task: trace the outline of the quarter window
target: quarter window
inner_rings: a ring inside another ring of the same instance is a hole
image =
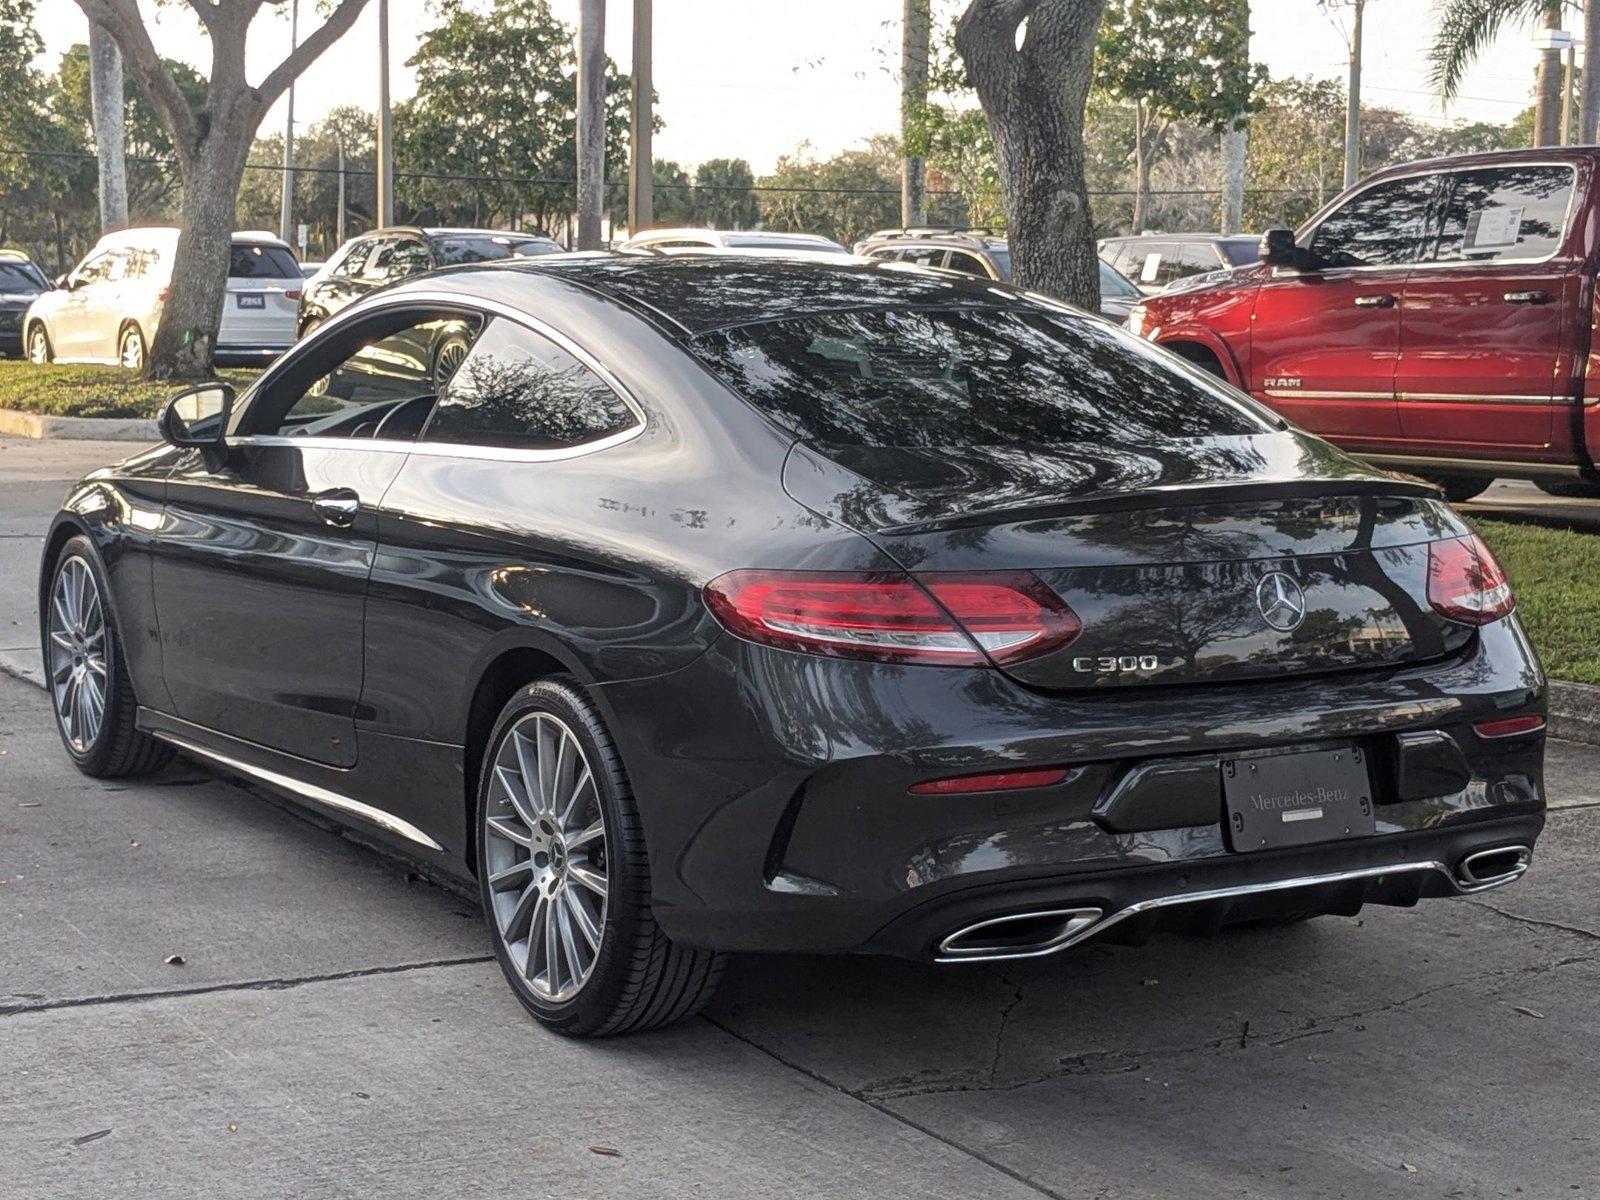
[[[452,375],[423,434],[422,441],[529,449],[565,449],[598,441],[636,425],[639,419],[625,401],[596,373],[547,338],[511,321],[495,320]]]
[[[1421,236],[1435,193],[1435,177],[1422,176],[1379,183],[1357,194],[1323,220],[1314,233],[1309,248],[1314,268],[1331,268],[1407,265],[1418,261]]]
[[[1545,259],[1555,254],[1561,245],[1573,184],[1573,171],[1568,167],[1527,165],[1459,172],[1449,177],[1442,232],[1432,260],[1439,262],[1492,262],[1503,259],[1512,260]]]
[[[990,277],[989,272],[984,263],[974,255],[952,250],[947,265],[948,269],[981,277],[986,279]]]

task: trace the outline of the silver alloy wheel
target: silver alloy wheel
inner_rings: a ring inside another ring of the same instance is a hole
[[[458,338],[451,338],[439,351],[435,359],[432,382],[436,391],[444,386],[453,376],[469,352],[467,344]]]
[[[122,333],[119,345],[119,366],[132,370],[139,370],[143,368],[144,348],[142,337],[136,328],[130,327]]]
[[[64,560],[58,572],[48,613],[50,682],[55,711],[71,746],[82,754],[94,745],[104,720],[108,681],[107,652],[107,626],[103,604],[93,573],[84,559],[75,555]]]
[[[609,882],[604,815],[594,777],[580,743],[565,723],[547,712],[525,714],[506,731],[492,758],[493,776],[486,795],[484,866],[493,907],[495,928],[512,963],[539,998],[553,1002],[567,1001],[581,989],[593,972],[603,938]]]
[[[35,364],[47,364],[50,360],[48,336],[42,325],[36,324],[29,333],[28,346],[28,359]]]

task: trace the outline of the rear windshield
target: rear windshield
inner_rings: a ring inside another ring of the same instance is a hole
[[[990,259],[994,264],[1002,282],[1010,282],[1012,278],[1011,256],[1008,246],[996,247],[992,245],[987,250]]]
[[[0,262],[0,293],[15,294],[36,294],[45,290],[46,282],[42,274],[30,263],[14,261]]]
[[[289,250],[280,246],[236,243],[231,248],[229,276],[235,278],[303,279],[300,265]]]
[[[530,257],[556,252],[561,246],[547,239],[519,237],[514,235],[446,236],[436,240],[439,266],[500,260],[513,257]]]
[[[1174,366],[1144,343],[1099,320],[1036,310],[863,310],[759,323],[705,334],[691,343],[714,373],[758,408],[806,440],[837,445],[924,448],[1106,442],[1130,445],[1175,438],[1255,434],[1270,428],[1246,403],[1223,386]]]

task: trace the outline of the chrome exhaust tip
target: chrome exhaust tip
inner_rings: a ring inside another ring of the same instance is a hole
[[[1081,907],[1017,913],[988,919],[962,927],[946,936],[938,945],[936,962],[944,963],[1014,959],[1047,955],[1085,936],[1100,923],[1104,913],[1100,907]]]
[[[1465,856],[1458,862],[1453,877],[1457,888],[1464,892],[1483,891],[1512,882],[1525,873],[1531,862],[1532,851],[1530,847],[1521,844],[1481,850]]]

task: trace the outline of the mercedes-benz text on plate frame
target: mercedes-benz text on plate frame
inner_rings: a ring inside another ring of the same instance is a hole
[[[1230,389],[1100,320],[988,281],[879,262],[722,253],[525,258],[408,278],[329,313],[245,392],[164,417],[167,442],[76,484],[50,528],[40,569],[41,634],[64,754],[96,778],[151,772],[177,751],[256,781],[479,889],[487,939],[512,993],[539,1024],[570,1037],[621,1034],[675,1021],[706,1003],[729,951],[886,954],[955,964],[1059,954],[1114,927],[1123,938],[1475,893],[1519,879],[1542,829],[1545,683],[1493,554],[1428,485],[1377,474]]]

